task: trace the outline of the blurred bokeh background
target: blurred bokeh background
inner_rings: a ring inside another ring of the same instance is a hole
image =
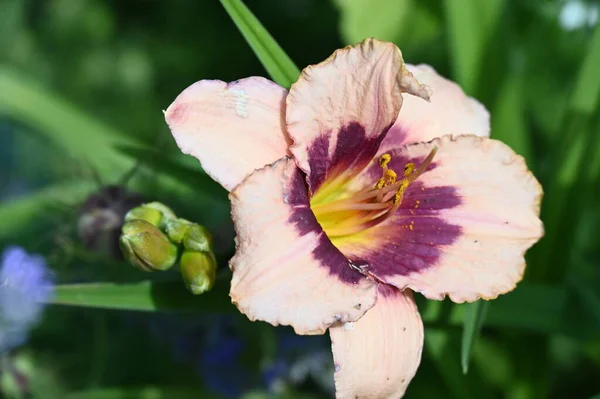
[[[45,308],[41,320],[20,345],[0,355],[0,398],[332,398],[332,367],[328,337],[297,337],[291,330],[248,321],[229,304],[227,262],[235,250],[226,192],[205,175],[196,161],[179,153],[161,114],[181,90],[199,79],[233,80],[252,75],[269,76],[218,0],[0,0],[0,251],[14,245],[42,256],[53,274],[59,302],[91,306],[52,305]],[[547,236],[529,252],[526,279],[515,291],[489,304],[479,335],[463,336],[463,321],[474,309],[448,302],[418,301],[427,328],[423,362],[406,395],[411,398],[590,398],[600,393],[600,225],[600,55],[599,2],[578,0],[445,0],[248,0],[246,4],[300,68],[323,60],[337,48],[372,36],[397,43],[408,63],[429,63],[487,106],[492,116],[492,135],[523,155],[545,189],[542,214]],[[213,232],[219,268],[216,288],[205,297],[192,297],[170,272],[149,275],[135,269],[120,259],[116,239],[125,210],[148,199],[171,205],[177,214],[206,226]],[[470,368],[465,375],[460,361],[471,344]],[[115,282],[129,285],[99,285],[96,291],[82,284]],[[159,285],[136,284],[149,278]]]

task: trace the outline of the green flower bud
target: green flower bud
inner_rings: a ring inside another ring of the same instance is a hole
[[[163,219],[163,214],[159,211],[155,209],[147,207],[143,205],[132,209],[128,211],[124,219],[126,223],[133,220],[142,220],[146,221],[151,224],[158,227]]]
[[[158,202],[150,202],[152,203],[147,203],[132,209],[125,215],[125,221],[127,222],[133,220],[144,220],[157,227],[161,227],[167,223],[170,219],[175,218],[174,212],[166,206]]]
[[[210,290],[214,285],[216,278],[216,260],[212,251],[208,252],[201,252],[189,251],[185,250],[182,255],[180,262],[180,269],[182,277],[187,288],[195,295],[201,294]]]
[[[196,224],[192,224],[187,230],[184,236],[183,240],[183,244],[186,249],[193,251],[212,252],[213,246],[213,241],[212,236],[208,230],[203,226]]]
[[[188,230],[193,224],[187,220],[180,218],[174,218],[169,220],[166,224],[165,229],[167,235],[171,241],[180,244],[183,240],[185,235]]]
[[[170,242],[167,236],[156,227],[147,221],[138,219],[129,221],[124,224],[122,228],[122,233],[119,241],[122,252],[129,262],[143,270],[147,271],[164,270],[168,269],[174,265],[177,259],[178,251],[177,246]]]

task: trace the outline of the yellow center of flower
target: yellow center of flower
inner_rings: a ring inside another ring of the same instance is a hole
[[[398,173],[387,167],[392,158],[390,154],[383,154],[378,161],[382,171],[382,176],[374,186],[368,186],[358,191],[349,192],[347,188],[349,180],[343,177],[321,188],[311,200],[311,207],[318,221],[331,239],[351,235],[362,231],[377,225],[389,218],[398,209],[402,202],[404,194],[409,185],[422,175],[431,163],[438,148],[434,148],[417,168],[413,162],[405,164],[402,175],[402,179],[398,180]]]

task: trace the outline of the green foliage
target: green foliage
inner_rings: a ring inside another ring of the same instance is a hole
[[[228,289],[224,280],[211,291],[200,296],[193,296],[183,289],[180,281],[141,281],[143,282],[118,284],[112,283],[95,283],[59,285],[56,290],[56,295],[52,302],[58,305],[93,307],[112,309],[144,311],[156,311],[211,312],[224,312],[231,313],[234,309],[227,297]]]
[[[293,62],[277,43],[260,22],[244,4],[241,0],[220,0],[230,16],[273,80],[282,86],[288,88],[295,82],[300,74],[300,72]]]

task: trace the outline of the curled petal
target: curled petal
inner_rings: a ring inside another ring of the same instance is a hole
[[[250,173],[286,155],[289,141],[283,124],[286,90],[266,79],[258,77],[252,77],[229,83],[216,80],[203,80],[193,84],[181,93],[165,112],[165,118],[178,145],[183,152],[192,155],[198,159],[207,173],[229,191],[242,181]]]
[[[423,343],[423,325],[410,291],[402,292],[390,286],[379,285],[377,304],[356,322],[331,327],[330,332],[335,368],[336,397],[340,399],[369,398],[401,398],[414,375],[420,362]]]
[[[384,152],[411,143],[426,142],[438,137],[449,134],[471,134],[488,137],[490,133],[490,115],[484,106],[476,100],[467,96],[457,84],[440,76],[430,65],[405,65],[418,81],[426,85],[432,89],[432,94],[429,102],[424,101],[420,98],[413,96],[405,96],[401,111],[398,118],[382,142],[380,152]]]
[[[323,63],[305,68],[298,81],[293,85],[287,98],[286,118],[288,131],[294,142],[290,149],[300,167],[307,175],[310,189],[313,194],[326,179],[335,177],[346,171],[359,170],[367,164],[376,153],[383,138],[396,119],[402,103],[402,92],[408,92],[427,98],[429,93],[426,87],[420,85],[405,68],[400,51],[394,44],[382,42],[372,39],[367,39],[361,43],[338,50]]]
[[[368,265],[370,273],[382,281],[402,289],[409,288],[431,299],[442,299],[446,294],[455,302],[473,301],[480,298],[491,299],[512,290],[521,279],[525,268],[524,254],[543,234],[543,226],[538,216],[542,192],[541,186],[528,169],[522,157],[518,156],[506,145],[498,141],[470,135],[456,137],[445,136],[426,143],[412,145],[391,151],[390,168],[400,169],[408,162],[420,163],[435,146],[439,148],[432,164],[406,191],[401,206],[390,219],[353,237],[334,240],[335,245],[352,261]],[[378,165],[366,169],[366,173],[372,180],[379,172]]]
[[[303,174],[291,158],[284,158],[274,164],[253,173],[231,192],[232,215],[237,235],[237,251],[230,263],[233,272],[230,295],[236,306],[252,320],[263,320],[275,325],[291,325],[298,334],[322,334],[332,323],[358,320],[376,301],[376,288],[373,282],[349,267],[348,260],[334,247],[317,222],[309,206],[308,191]]]

